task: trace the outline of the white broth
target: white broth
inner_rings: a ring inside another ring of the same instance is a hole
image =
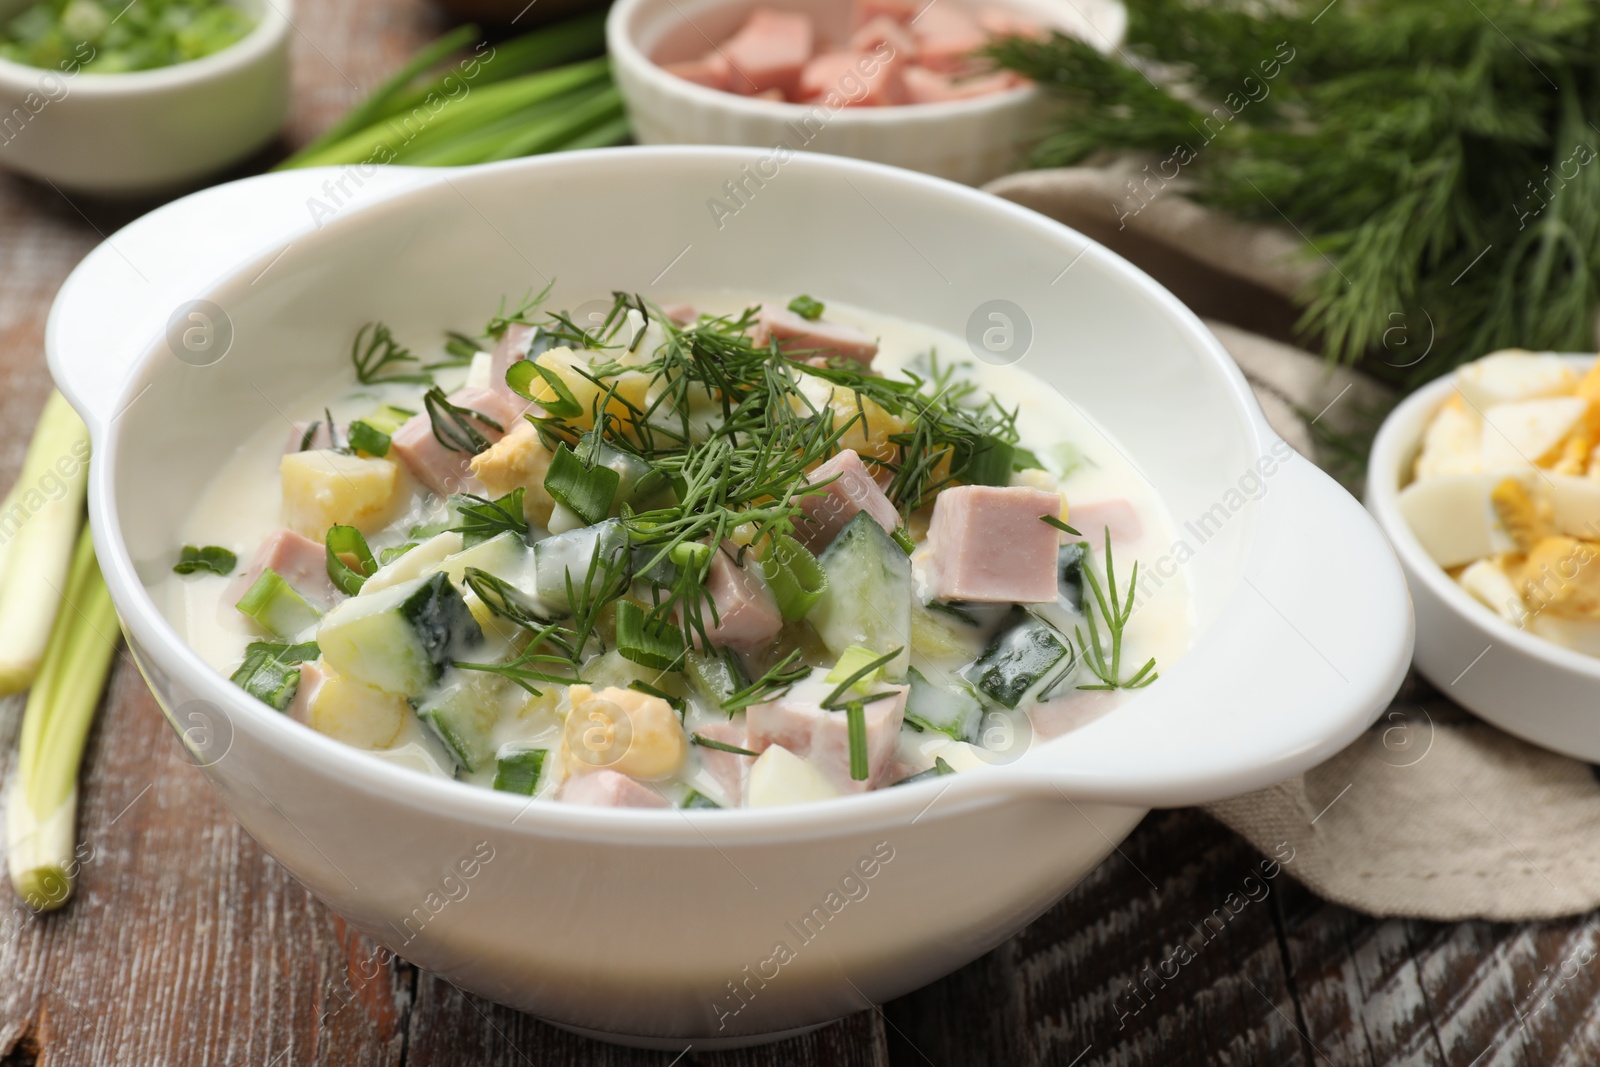
[[[241,574],[268,539],[287,524],[281,466],[296,426],[329,420],[343,429],[384,403],[421,413],[421,383],[363,385],[342,365],[292,403],[276,395],[260,426],[233,450],[179,528],[177,545],[221,546],[239,558],[233,574],[167,574],[152,589],[171,621],[212,668],[233,676],[253,642],[320,642],[320,659],[308,660],[283,710],[337,737],[420,771],[553,799],[623,806],[732,806],[794,802],[892,785],[914,774],[959,772],[982,763],[1009,762],[1031,745],[1061,735],[1114,708],[1137,690],[1100,687],[1086,645],[1094,595],[1082,578],[1061,578],[1075,538],[1060,533],[1049,564],[1061,591],[1056,601],[937,600],[934,587],[973,578],[952,564],[954,530],[977,537],[1002,506],[1056,492],[1066,500],[1066,518],[1088,544],[1087,565],[1104,586],[1104,537],[1110,527],[1118,596],[1126,596],[1135,561],[1147,568],[1177,537],[1166,507],[1115,442],[1068,399],[1019,366],[1000,367],[974,362],[960,338],[916,324],[830,302],[813,326],[876,339],[871,371],[893,381],[910,372],[925,380],[938,368],[973,389],[963,403],[980,406],[988,395],[1014,415],[1015,445],[1037,458],[1040,469],[1015,470],[1005,484],[965,498],[962,518],[937,516],[948,484],[895,531],[910,551],[911,628],[907,650],[830,701],[864,707],[820,707],[821,696],[887,647],[838,648],[829,638],[859,606],[838,594],[850,545],[890,541],[868,522],[869,504],[811,554],[830,579],[829,590],[799,618],[783,617],[781,634],[757,649],[733,643],[747,605],[736,598],[726,610],[704,577],[709,635],[702,640],[690,626],[687,656],[704,665],[699,674],[659,668],[624,655],[604,619],[577,659],[590,694],[544,680],[536,697],[497,674],[447,665],[424,689],[377,685],[358,671],[345,677],[329,663],[357,603],[368,604],[431,579],[426,562],[460,534],[414,534],[417,527],[459,522],[459,513],[417,479],[408,453],[397,462],[398,488],[380,526],[364,531],[373,554],[416,543],[351,596],[332,595],[321,618],[301,632],[274,636],[236,607]],[[1162,671],[1188,651],[1195,622],[1182,572],[1139,601],[1121,630],[1121,680],[1131,680],[1149,659]],[[513,602],[547,606],[568,596],[541,577],[535,546],[554,532],[570,539],[594,528],[559,504],[545,526],[530,520],[526,539],[509,534],[478,555],[504,564],[484,568],[513,587]],[[458,572],[447,595],[471,609],[453,623],[488,636],[451,662],[510,662],[531,631],[490,608],[477,585],[467,591]],[[755,571],[733,538],[721,562],[709,544],[678,548],[664,582],[630,569],[620,599],[648,607],[698,566],[730,567],[737,585]],[[811,677],[763,692],[768,699],[728,714],[698,681],[731,662],[737,682],[748,686],[792,650]],[[443,691],[472,694],[472,737],[465,746],[437,709]],[[717,293],[691,302],[701,314],[736,318],[763,298]],[[584,755],[576,719],[597,713],[608,733],[604,760]],[[1021,658],[1043,654],[1055,681],[1026,674],[996,643],[1017,634]],[[473,370],[457,367],[433,373],[442,391],[452,396],[470,379],[482,384],[487,356]],[[843,386],[797,369],[801,392],[821,408]],[[984,569],[983,555],[1008,560],[1010,543],[969,548],[970,568]],[[876,493],[897,492],[890,469],[867,459]],[[344,663],[367,664],[384,650],[343,651]],[[448,358],[409,337],[425,363]],[[653,324],[635,364],[664,336]],[[599,367],[618,350],[578,353]],[[765,581],[757,580],[739,596],[768,597]],[[621,553],[638,569],[648,554],[636,547]],[[1103,649],[1110,629],[1104,616],[1096,616]],[[905,565],[885,555],[883,566],[900,575]],[[1038,579],[1037,552],[1028,549],[1030,575]],[[748,552],[767,553],[775,542],[760,540]],[[827,349],[845,376],[853,365]],[[361,633],[392,633],[363,621]],[[807,736],[785,745],[803,721]],[[1022,541],[1038,541],[1026,523]],[[683,605],[671,617],[683,628]]]

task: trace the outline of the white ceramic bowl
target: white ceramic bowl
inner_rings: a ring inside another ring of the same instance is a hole
[[[963,101],[888,107],[845,108],[831,113],[824,107],[758,100],[693,84],[662,69],[653,58],[671,62],[700,56],[736,31],[752,8],[759,6],[808,12],[836,38],[847,33],[854,0],[617,0],[607,19],[607,42],[617,83],[625,99],[638,143],[740,145],[770,149],[754,165],[755,180],[729,176],[751,193],[778,170],[779,156],[801,150],[824,152],[899,166],[976,186],[1017,169],[1026,146],[1037,137],[1047,110],[1043,94],[1033,86]],[[1107,53],[1121,44],[1126,31],[1127,11],[1118,0],[983,0],[990,4],[1073,34]],[[728,194],[716,189],[707,194],[726,198]]]
[[[239,6],[258,20],[254,29],[237,43],[199,60],[154,70],[110,74],[37,68],[0,59],[0,166],[68,189],[103,195],[133,195],[178,188],[220,170],[262,147],[278,132],[287,115],[289,90],[288,49],[292,0],[239,0]],[[28,0],[0,0],[0,19],[7,19]]]
[[[565,154],[453,171],[380,170],[319,230],[308,202],[331,185],[331,172],[290,172],[219,187],[165,207],[114,236],[66,282],[47,326],[51,371],[93,429],[91,509],[98,551],[133,652],[162,704],[248,832],[322,899],[372,937],[463,987],[582,1031],[671,1046],[754,1040],[832,1019],[924,984],[987,952],[1057,900],[1154,806],[1195,804],[1262,787],[1329,757],[1357,736],[1388,702],[1409,663],[1412,617],[1400,571],[1383,536],[1356,502],[1272,434],[1239,371],[1200,321],[1149,278],[1107,250],[1036,213],[948,182],[837,157],[799,155],[748,210],[720,231],[698,204],[754,155],[750,150],[630,148]],[[245,696],[184,645],[145,587],[171,565],[175,524],[245,429],[276,418],[272,403],[344,371],[347,337],[374,317],[417,337],[473,318],[545,278],[555,278],[554,307],[620,288],[662,297],[726,289],[815,293],[964,334],[971,311],[995,296],[1015,302],[1033,322],[1030,369],[1061,390],[1124,444],[1185,525],[1185,549],[1153,565],[1167,579],[1181,566],[1195,597],[1199,633],[1193,650],[1122,708],[1007,765],[817,805],[732,812],[609,810],[536,802],[422,776],[316,734]],[[199,367],[166,337],[187,326],[197,298],[225,356]]]
[[[1416,668],[1445,695],[1506,732],[1547,748],[1591,762],[1600,762],[1600,660],[1560,646],[1506,620],[1465,591],[1428,555],[1399,510],[1397,499],[1416,458],[1427,423],[1455,389],[1453,374],[1438,380],[1412,394],[1387,417],[1373,444],[1367,478],[1367,504],[1395,548],[1412,592],[1417,617]],[[1594,364],[1594,354],[1567,356],[1582,371]]]

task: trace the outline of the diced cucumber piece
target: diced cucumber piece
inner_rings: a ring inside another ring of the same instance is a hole
[[[526,749],[502,749],[497,758],[497,764],[493,782],[493,789],[530,796],[537,792],[548,750],[540,748]]]
[[[386,553],[378,554],[382,565],[363,585],[361,595],[368,596],[390,587],[425,576],[445,559],[462,551],[463,539],[459,533],[451,531],[438,532],[419,541],[414,530],[411,540],[417,542],[402,554],[385,558]]]
[[[1058,555],[1058,595],[1074,612],[1081,613],[1085,580],[1083,574],[1083,569],[1087,562],[1088,552],[1087,542],[1075,541],[1060,547]]]
[[[619,553],[627,551],[629,546],[626,532],[617,520],[608,521],[555,535],[536,542],[533,549],[535,582],[539,599],[557,611],[571,610],[566,586],[569,580],[575,589],[581,589],[599,548],[598,566],[603,567]]]
[[[266,632],[283,639],[293,638],[315,624],[321,616],[320,612],[308,602],[273,569],[267,567],[235,605],[238,610],[255,621]]]
[[[685,655],[684,672],[695,696],[711,709],[720,710],[723,702],[750,683],[731,655],[725,652],[707,652],[691,649]]]
[[[871,664],[880,657],[879,653],[861,646],[850,646],[840,655],[835,665],[824,678],[826,682],[836,685],[843,683]],[[882,667],[869,672],[856,679],[852,688],[861,692],[867,692],[882,679]]]
[[[417,711],[419,719],[429,726],[446,747],[459,766],[469,773],[488,765],[494,759],[496,747],[492,739],[493,730],[500,718],[502,709],[492,692],[472,680],[465,680],[442,688],[424,701]]]
[[[300,664],[307,659],[314,659],[319,655],[317,645],[313,642],[296,645],[262,642],[253,642],[247,646],[244,660],[230,677],[231,681],[276,710],[284,711],[293,700],[300,680]]]
[[[908,672],[909,689],[904,719],[926,729],[945,734],[955,740],[972,743],[977,740],[983,713],[983,704],[967,685],[957,681],[932,682],[913,666]]]
[[[827,577],[827,586],[807,616],[828,650],[837,656],[854,644],[866,647],[881,655],[898,648],[906,650],[886,667],[885,672],[890,679],[903,677],[909,664],[913,591],[911,560],[865,510],[852,518],[818,559]]]
[[[435,571],[445,574],[454,584],[461,585],[466,569],[472,567],[505,579],[515,585],[519,583],[528,555],[528,550],[520,535],[507,531],[452,554],[429,568],[426,573]]]
[[[715,809],[720,810],[722,806],[696,790],[690,789],[686,794],[680,806],[685,809]]]
[[[462,657],[484,641],[483,633],[458,590],[442,572],[394,585],[375,594],[352,597],[328,613],[318,630],[318,643],[329,666],[342,675],[386,691],[418,698],[438,681],[451,661]]]
[[[360,420],[379,431],[390,436],[394,433],[418,412],[389,404],[382,404]]]
[[[1057,631],[1021,608],[1014,608],[980,657],[962,672],[983,696],[1008,709],[1015,709],[1029,693],[1038,690],[1047,681],[1059,678],[1075,667],[1076,655],[1069,643]]]

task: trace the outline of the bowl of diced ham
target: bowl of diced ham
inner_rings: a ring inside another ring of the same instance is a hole
[[[1039,126],[1043,99],[1036,87],[1016,74],[995,68],[982,53],[995,40],[1066,33],[1108,52],[1121,43],[1127,10],[1116,0],[1056,4],[1050,0],[701,0],[618,0],[608,20],[608,45],[638,141],[647,144],[724,144],[766,147],[772,152],[746,175],[729,175],[736,185],[721,198],[728,214],[742,209],[796,151],[820,151],[899,166],[978,185],[1015,168]]]

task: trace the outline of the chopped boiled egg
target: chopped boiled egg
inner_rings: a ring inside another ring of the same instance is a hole
[[[1526,612],[1521,596],[1512,580],[1495,560],[1486,558],[1477,560],[1466,568],[1457,579],[1459,584],[1476,599],[1509,621],[1517,622]]]
[[[1588,409],[1588,401],[1577,397],[1550,397],[1541,399],[1502,403],[1485,408],[1481,451],[1482,469],[1489,472],[1521,469],[1536,464],[1559,449],[1563,441],[1578,425]]]
[[[1540,398],[1570,395],[1578,385],[1579,375],[1563,358],[1548,354],[1539,354],[1518,350],[1509,350],[1492,354],[1461,367],[1456,374],[1457,386],[1469,404],[1481,410],[1499,404]]]
[[[1482,429],[1478,416],[1459,402],[1442,407],[1425,430],[1421,451],[1415,465],[1414,476],[1419,479],[1445,475],[1474,473],[1481,469]]]
[[[1490,502],[1491,480],[1482,475],[1449,475],[1414,482],[1400,493],[1397,500],[1399,509],[1426,552],[1443,567],[1460,566],[1486,556],[1514,551],[1516,546],[1498,519]]]

